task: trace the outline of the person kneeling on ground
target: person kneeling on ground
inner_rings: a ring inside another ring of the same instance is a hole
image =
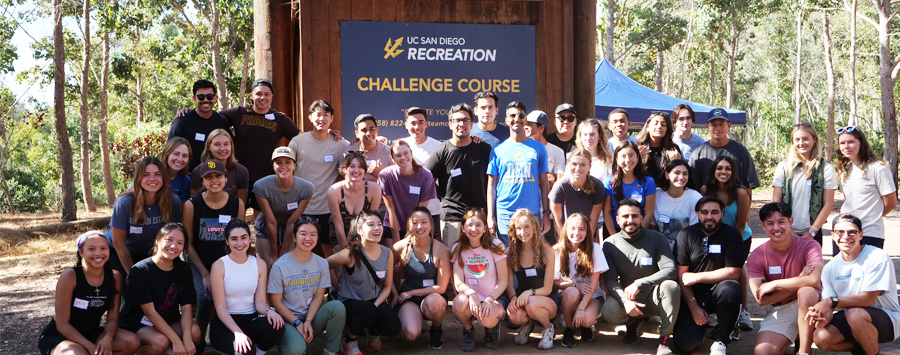
[[[593,230],[587,216],[580,213],[574,213],[567,218],[562,229],[565,234],[555,246],[556,266],[554,283],[561,290],[561,308],[565,321],[565,328],[561,346],[570,348],[575,346],[574,337],[574,328],[581,328],[581,340],[588,341],[593,339],[593,326],[600,315],[604,292],[599,287],[602,272],[606,272],[609,268],[601,246],[593,241]]]

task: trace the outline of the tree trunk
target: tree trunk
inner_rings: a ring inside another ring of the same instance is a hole
[[[794,122],[798,124],[801,120],[802,107],[801,82],[802,51],[802,36],[803,14],[802,9],[798,9],[796,16],[797,25],[796,34],[797,38],[796,57],[795,77],[794,100]]]
[[[614,41],[615,21],[616,21],[615,16],[615,0],[607,0],[608,4],[607,24],[606,39],[606,43],[605,50],[606,58],[611,65],[615,67]]]
[[[17,213],[17,209],[16,211],[13,200],[8,187],[4,171],[5,169],[5,163],[3,168],[0,168],[0,184],[2,184],[2,188],[5,199],[6,198],[10,213],[13,214]]]
[[[89,130],[90,112],[88,100],[89,96],[90,51],[90,0],[83,0],[84,41],[83,46],[83,58],[81,88],[81,116],[80,129],[81,139],[80,143],[81,153],[81,183],[83,191],[83,197],[86,208],[89,212],[95,212],[96,209],[92,193],[90,177],[90,148],[89,141],[90,135]]]
[[[827,11],[823,11],[824,37],[824,43],[825,63],[827,82],[827,130],[827,142],[825,146],[825,161],[831,161],[832,155],[835,149],[835,124],[834,120],[835,108],[835,80],[834,69],[832,59],[832,43],[829,20],[829,16]]]
[[[221,45],[221,41],[219,37],[219,21],[217,5],[217,0],[209,0],[211,18],[210,25],[210,37],[211,41],[209,43],[212,56],[213,67],[219,99],[219,111],[230,108],[229,97],[225,77],[222,66]]]
[[[244,106],[246,97],[246,84],[249,76],[250,62],[250,54],[253,48],[252,42],[248,40],[245,42],[245,46],[243,58],[243,63],[242,74],[239,88],[239,92],[238,96],[239,106]]]
[[[103,168],[104,186],[105,184],[108,205],[113,206],[115,202],[115,197],[114,182],[112,177],[107,125],[108,121],[108,99],[110,48],[109,31],[108,27],[104,30],[103,47],[103,67],[101,77],[101,115],[99,124],[100,126],[100,148]]]
[[[143,74],[139,69],[136,79],[136,88],[138,105],[137,110],[137,117],[139,122],[144,122],[145,120],[144,104],[143,81]]]
[[[890,22],[893,18],[890,10],[891,0],[881,0],[881,4],[875,3],[879,17],[878,36],[881,97],[883,125],[885,137],[884,146],[884,157],[891,169],[895,186],[898,178],[898,131],[894,98],[894,90],[895,80],[893,72],[894,66],[891,51],[891,26]]]
[[[848,125],[853,126],[857,125],[857,103],[856,70],[856,65],[857,53],[856,49],[857,43],[856,37],[857,13],[857,0],[852,0],[851,19],[851,31],[850,38],[851,36],[850,51],[850,116],[848,120]]]
[[[684,41],[684,45],[681,56],[680,71],[680,78],[679,89],[677,97],[682,98],[684,97],[685,79],[685,65],[687,50],[691,42],[693,32],[694,12],[694,5],[692,0],[691,2],[691,14],[688,27],[688,31],[686,40]]]
[[[733,11],[731,14],[731,38],[730,49],[728,53],[728,78],[726,86],[726,108],[732,108],[735,77],[735,60],[739,36],[737,20],[737,14]]]
[[[67,129],[65,106],[65,49],[63,39],[62,10],[62,0],[53,0],[54,40],[54,106],[55,128],[60,157],[61,179],[61,221],[72,221],[77,219],[76,192],[75,188],[72,149]]]
[[[273,64],[272,60],[273,58],[270,39],[271,21],[269,0],[253,0],[254,12],[254,69],[255,67],[254,77],[259,78],[272,79]]]
[[[660,32],[657,42],[656,74],[655,83],[655,88],[657,92],[663,92],[663,86],[662,88],[663,80],[664,60],[663,47],[663,42],[664,34]],[[655,11],[657,17],[661,16],[660,5],[657,3]]]
[[[713,106],[717,106],[715,102],[716,93],[715,86],[715,55],[717,51],[714,43],[713,36],[710,40],[710,51],[708,54],[710,58],[709,63],[710,68],[709,71],[709,87],[710,91],[709,104]]]

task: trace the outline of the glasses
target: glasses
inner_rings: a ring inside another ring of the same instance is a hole
[[[472,120],[468,118],[458,118],[454,119],[450,119],[450,122],[456,124],[467,124],[472,122]]]
[[[557,116],[557,119],[561,122],[565,121],[568,122],[573,122],[576,120],[576,116],[574,115],[568,115],[564,116]]]
[[[792,127],[811,127],[813,126],[809,123],[805,122],[801,122],[793,125]]]
[[[860,131],[859,128],[858,128],[854,126],[848,126],[846,127],[838,128],[836,131],[837,134],[841,134],[847,132],[847,133],[856,131]]]
[[[204,101],[204,99],[208,101],[212,101],[215,98],[216,94],[198,94],[194,96],[200,101]]]
[[[832,233],[834,235],[840,237],[844,236],[845,234],[849,237],[852,238],[856,237],[859,233],[859,230],[852,229],[850,230],[833,230]]]
[[[300,223],[317,223],[319,222],[318,218],[313,217],[301,216],[299,219]]]
[[[651,116],[659,115],[664,117],[667,119],[669,119],[670,118],[669,113],[665,112],[657,111],[653,111],[652,113],[651,111]]]
[[[506,115],[510,118],[515,119],[525,119],[526,117],[526,115],[525,114],[520,112],[521,113],[515,113]]]

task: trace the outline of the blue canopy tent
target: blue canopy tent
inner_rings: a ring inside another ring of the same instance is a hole
[[[607,60],[603,59],[596,67],[595,74],[595,114],[597,118],[605,120],[613,109],[622,108],[627,110],[632,122],[644,122],[654,110],[670,113],[675,106],[685,103],[690,105],[696,115],[695,125],[706,125],[708,113],[715,107],[703,104],[696,103],[666,95],[646,87],[635,81],[612,66]],[[746,111],[727,109],[732,125],[746,125]]]

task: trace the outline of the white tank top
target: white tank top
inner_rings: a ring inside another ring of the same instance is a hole
[[[259,275],[257,262],[255,256],[249,256],[247,261],[242,264],[238,264],[231,259],[229,254],[221,258],[223,261],[225,272],[223,283],[226,303],[226,308],[229,314],[252,314],[256,313],[255,300],[255,293],[257,289]]]

